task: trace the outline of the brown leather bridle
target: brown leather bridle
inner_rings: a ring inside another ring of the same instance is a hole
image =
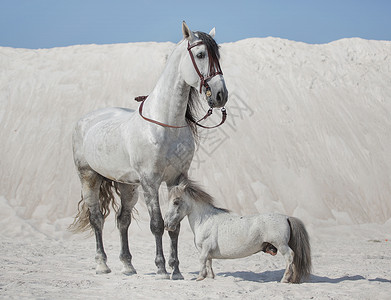
[[[202,93],[202,89],[203,85],[205,88],[205,93],[207,97],[211,97],[211,93],[210,88],[207,82],[209,80],[218,75],[223,75],[223,73],[220,66],[218,58],[210,53],[209,49],[208,48],[209,66],[209,73],[208,77],[204,77],[199,70],[197,65],[193,54],[191,50],[194,47],[204,44],[201,40],[191,45],[189,41],[187,49],[191,58],[194,67],[197,73],[200,78],[200,88],[199,92]]]
[[[199,92],[202,93],[202,87],[206,88],[205,89],[205,94],[209,99],[212,94],[209,86],[207,82],[215,76],[219,75],[223,75],[219,62],[218,57],[211,55],[211,54],[208,48],[209,65],[208,76],[205,78],[199,70],[192,52],[191,49],[194,47],[204,44],[201,40],[191,45],[188,41],[188,46],[187,48],[195,70],[200,78],[200,88]],[[139,96],[134,99],[141,103],[139,107],[139,113],[141,117],[145,120],[150,122],[164,127],[175,128],[183,128],[189,125],[181,126],[176,126],[167,124],[145,117],[142,113],[144,103],[148,96]],[[198,126],[208,129],[216,128],[224,123],[227,117],[227,113],[224,107],[221,108],[222,115],[222,119],[220,123],[214,126],[205,126],[198,123],[208,118],[213,112],[212,106],[207,112],[205,116],[199,120],[194,122]]]

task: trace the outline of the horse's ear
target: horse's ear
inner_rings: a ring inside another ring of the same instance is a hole
[[[192,31],[190,30],[185,21],[183,21],[182,26],[182,31],[184,39],[186,39],[190,42],[194,41],[195,39],[195,37]]]
[[[209,35],[213,38],[215,37],[216,32],[215,27],[210,31]]]

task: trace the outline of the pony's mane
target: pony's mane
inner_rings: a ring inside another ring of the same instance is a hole
[[[197,89],[192,86],[189,93],[188,101],[185,118],[187,123],[191,130],[196,141],[198,141],[198,135],[197,126],[195,122],[198,120],[196,114],[197,110],[199,107],[199,102],[200,96]],[[205,45],[210,56],[209,59],[214,61],[219,60],[220,56],[218,44],[215,41],[210,35],[203,32],[196,31],[195,34]]]
[[[229,212],[229,210],[217,207],[214,204],[214,198],[200,187],[200,185],[196,183],[196,182],[185,177],[182,177],[180,185],[185,185],[184,192],[185,194],[193,200],[196,201],[204,202],[211,205],[212,206],[218,210],[222,212]]]

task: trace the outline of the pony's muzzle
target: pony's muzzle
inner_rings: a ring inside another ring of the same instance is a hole
[[[176,225],[168,224],[165,222],[164,226],[165,230],[170,231],[175,231],[177,226]]]

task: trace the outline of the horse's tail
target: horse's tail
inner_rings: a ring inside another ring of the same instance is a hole
[[[114,191],[120,197],[120,193],[118,189],[118,183],[107,179],[104,179],[100,185],[99,198],[100,209],[105,220],[110,213],[110,203],[115,212],[119,211],[118,210],[118,205],[115,200]],[[68,228],[71,232],[75,233],[87,231],[88,229],[92,229],[90,223],[90,212],[88,207],[84,200],[82,195],[80,200],[78,204],[78,212],[75,217],[73,222]]]
[[[308,278],[311,272],[312,267],[311,258],[311,253],[309,237],[305,227],[301,220],[294,217],[288,217],[288,221],[290,228],[291,232],[290,239],[288,243],[289,247],[293,250],[294,254],[293,260],[294,270],[292,280],[293,283],[300,283],[301,280]]]

